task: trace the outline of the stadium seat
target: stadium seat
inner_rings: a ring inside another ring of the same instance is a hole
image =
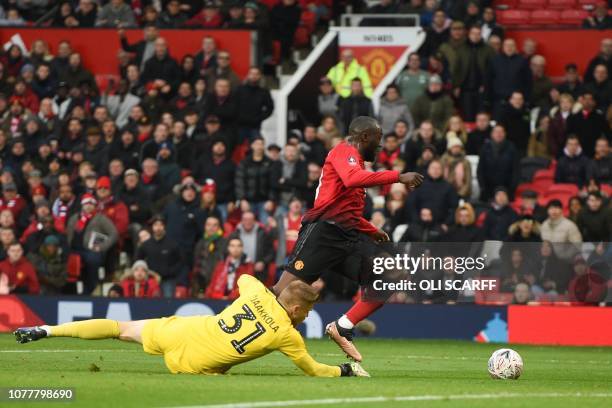
[[[500,0],[495,2],[495,6],[496,8],[501,10],[502,9],[506,10],[508,9],[512,9],[516,8],[518,1],[519,0]]]
[[[558,183],[550,186],[548,190],[544,194],[545,198],[546,197],[559,193],[568,194],[572,196],[579,194],[579,188],[575,184],[563,183]]]
[[[573,9],[576,5],[576,0],[548,0],[547,9],[562,10],[569,10]]]
[[[559,11],[553,10],[547,10],[544,9],[540,10],[535,10],[531,12],[530,19],[531,24],[538,25],[551,25],[558,24],[560,17]]]
[[[534,187],[534,191],[536,191],[539,195],[543,195],[550,187],[550,186],[555,183],[553,179],[545,178],[540,178],[542,179],[535,180],[531,183]]]
[[[505,10],[498,13],[498,22],[503,25],[525,25],[529,23],[529,19],[530,15],[529,11],[523,10]]]
[[[609,196],[612,196],[612,185],[610,184],[602,184],[600,189],[601,189],[602,192]]]
[[[529,190],[538,192],[538,186],[532,183],[522,183],[517,186],[517,187],[515,191],[515,197],[520,197],[523,192]]]
[[[279,0],[261,0],[261,3],[267,6],[269,8],[267,9],[271,9],[280,2],[279,1]]]
[[[520,160],[520,182],[528,182],[532,180],[535,172],[539,170],[546,169],[551,165],[551,161],[547,159],[539,157],[527,157]]]
[[[569,25],[576,25],[578,26],[582,24],[583,20],[589,16],[588,12],[584,10],[578,10],[574,9],[572,10],[563,10],[560,15],[560,19],[559,20],[560,24]]]
[[[530,10],[543,9],[547,6],[546,5],[547,0],[519,0],[518,6],[517,7],[522,10]]]
[[[583,8],[587,10],[592,10],[598,2],[598,0],[578,0],[578,5]]]
[[[534,182],[541,180],[548,179],[552,181],[554,180],[554,175],[555,171],[553,169],[547,168],[549,169],[544,169],[536,171],[532,180]]]

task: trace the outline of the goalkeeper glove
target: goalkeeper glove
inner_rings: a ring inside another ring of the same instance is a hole
[[[370,377],[368,372],[362,368],[360,364],[356,362],[346,363],[340,365],[341,372],[341,376],[347,376]]]

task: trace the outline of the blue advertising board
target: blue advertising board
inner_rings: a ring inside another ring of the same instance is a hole
[[[387,304],[370,318],[376,325],[375,337],[391,338],[440,339],[458,339],[482,341],[507,342],[507,306],[483,306],[467,304],[451,305]],[[55,324],[94,318],[105,318],[126,321],[177,315],[185,316],[215,314],[224,309],[228,303],[223,301],[212,301],[164,299],[119,299],[87,297],[0,296],[0,303],[11,301],[11,308],[0,308],[0,322],[5,321],[13,324],[0,324],[0,327],[10,327],[19,323],[16,314],[37,316],[39,320],[48,324]],[[305,322],[299,329],[307,338],[319,338],[323,336],[325,324],[336,319],[348,310],[352,304],[347,302],[317,304]]]

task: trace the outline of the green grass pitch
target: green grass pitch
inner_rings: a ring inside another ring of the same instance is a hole
[[[435,407],[612,407],[612,348],[584,348],[513,346],[523,357],[525,364],[523,376],[515,382],[489,379],[486,368],[488,357],[500,345],[453,341],[424,341],[358,339],[358,345],[364,356],[364,365],[373,378],[309,378],[302,375],[286,357],[276,353],[232,369],[231,374],[220,376],[171,375],[166,370],[162,358],[145,354],[139,345],[112,340],[88,341],[73,339],[50,339],[19,346],[9,334],[0,336],[0,387],[72,387],[75,391],[75,401],[65,403],[52,403],[52,407],[165,407],[206,406],[214,404],[244,403],[243,407],[251,408],[268,406]],[[307,341],[310,352],[321,362],[336,364],[346,361],[330,340]],[[28,404],[0,402],[0,406],[24,406]],[[285,401],[275,404],[254,404],[259,401]],[[28,405],[34,407],[49,406],[39,401]]]

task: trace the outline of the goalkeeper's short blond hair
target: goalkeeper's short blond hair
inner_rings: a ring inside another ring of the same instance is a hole
[[[302,281],[297,280],[290,283],[279,295],[279,301],[287,306],[298,305],[309,308],[313,306],[319,298],[319,292],[310,285]]]

